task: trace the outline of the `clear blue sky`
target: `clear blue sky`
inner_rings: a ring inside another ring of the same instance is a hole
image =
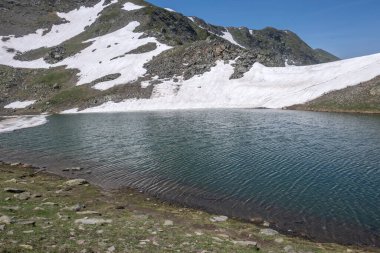
[[[289,29],[296,33],[310,45],[314,48],[322,48],[342,58],[347,58],[375,53],[380,53],[380,0],[147,0],[147,1],[159,6],[173,9],[188,16],[197,16],[213,24],[225,26],[244,26],[255,29],[260,29],[269,26],[275,27],[281,29]]]

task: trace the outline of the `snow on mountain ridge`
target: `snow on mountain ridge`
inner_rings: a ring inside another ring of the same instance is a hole
[[[259,107],[280,108],[309,101],[333,90],[342,89],[374,78],[380,74],[380,54],[367,56],[335,62],[309,66],[295,67],[266,67],[259,63],[255,63],[251,70],[246,73],[243,78],[231,80],[229,78],[234,70],[231,62],[227,64],[221,61],[209,72],[192,78],[188,80],[166,81],[156,86],[151,99],[130,99],[119,103],[109,102],[102,105],[81,111],[81,113],[110,112],[177,109],[224,108],[255,108]],[[64,113],[78,112],[76,109]]]

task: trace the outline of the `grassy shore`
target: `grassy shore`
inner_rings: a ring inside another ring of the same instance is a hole
[[[260,228],[252,224],[246,223],[231,219],[217,222],[213,218],[224,220],[223,217],[216,216],[208,213],[167,204],[131,190],[107,191],[91,185],[81,180],[69,180],[21,165],[0,164],[0,180],[1,184],[0,195],[0,252],[230,252],[267,252],[306,253],[329,252],[333,253],[342,252],[380,252],[376,249],[359,249],[333,244],[316,243],[297,238],[287,237],[267,228]]]

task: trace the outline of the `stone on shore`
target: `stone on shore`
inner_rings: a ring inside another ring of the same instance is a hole
[[[96,215],[101,216],[102,214],[98,212],[94,211],[78,211],[77,214],[80,215]]]
[[[260,235],[261,234],[268,236],[274,236],[279,234],[280,233],[275,230],[271,229],[261,229],[260,231]]]
[[[215,216],[209,219],[211,220],[209,221],[214,222],[224,222],[228,220],[228,217],[226,216]]]
[[[77,224],[90,225],[101,225],[113,223],[111,219],[106,219],[88,218],[82,218],[84,219],[79,219],[75,220],[76,225]]]
[[[257,245],[257,242],[253,241],[233,241],[234,244],[240,246],[246,246],[257,247],[258,243]]]
[[[0,224],[11,224],[12,222],[12,220],[9,216],[3,215],[1,216],[0,217]]]
[[[84,179],[74,179],[66,181],[63,185],[69,187],[77,186],[87,184],[89,183]]]
[[[165,220],[163,225],[166,226],[173,226],[174,224],[174,222],[170,220]]]

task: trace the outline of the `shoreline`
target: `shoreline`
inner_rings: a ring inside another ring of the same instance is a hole
[[[214,217],[225,217],[223,216],[217,216],[198,209],[190,208],[174,203],[163,201],[132,189],[126,188],[108,191],[101,187],[93,185],[89,187],[97,189],[99,191],[104,191],[110,193],[109,197],[125,199],[132,194],[138,199],[140,206],[134,207],[138,209],[142,206],[153,203],[157,210],[169,208],[176,211],[184,209],[190,212],[194,212],[203,216],[203,223],[196,225],[213,226],[219,225],[224,229],[229,228],[233,233],[236,225],[241,226],[256,232],[248,238],[243,238],[229,239],[224,235],[220,239],[216,233],[216,239],[212,237],[212,241],[216,241],[224,247],[227,247],[231,242],[235,246],[241,244],[250,244],[244,245],[243,250],[237,252],[244,252],[245,248],[251,250],[260,248],[261,252],[268,252],[264,249],[273,247],[277,250],[284,250],[284,247],[291,246],[287,249],[294,248],[301,246],[305,247],[309,250],[316,248],[321,252],[380,252],[379,248],[364,247],[358,246],[349,246],[330,243],[321,243],[312,241],[299,237],[280,234],[267,226],[263,227],[240,219],[231,218],[226,221],[216,222],[209,222]],[[32,171],[31,175],[37,175],[43,178],[49,177],[60,183],[68,178],[48,171],[44,168],[39,168],[19,163],[15,164],[0,162],[0,169],[2,173],[5,170],[12,170],[14,174],[23,173],[26,171]],[[290,245],[283,245],[285,240]],[[267,235],[262,231],[267,232],[272,235]],[[320,251],[322,245],[325,250]],[[4,215],[3,210],[0,210],[0,213]],[[253,242],[257,244],[253,248]],[[284,251],[286,252],[298,252],[296,251]],[[210,244],[214,247],[214,243]],[[0,248],[3,246],[0,243]],[[178,217],[182,219],[185,217]],[[268,242],[271,242],[268,246]],[[233,223],[234,225],[230,227]],[[235,243],[237,241],[240,243]]]

